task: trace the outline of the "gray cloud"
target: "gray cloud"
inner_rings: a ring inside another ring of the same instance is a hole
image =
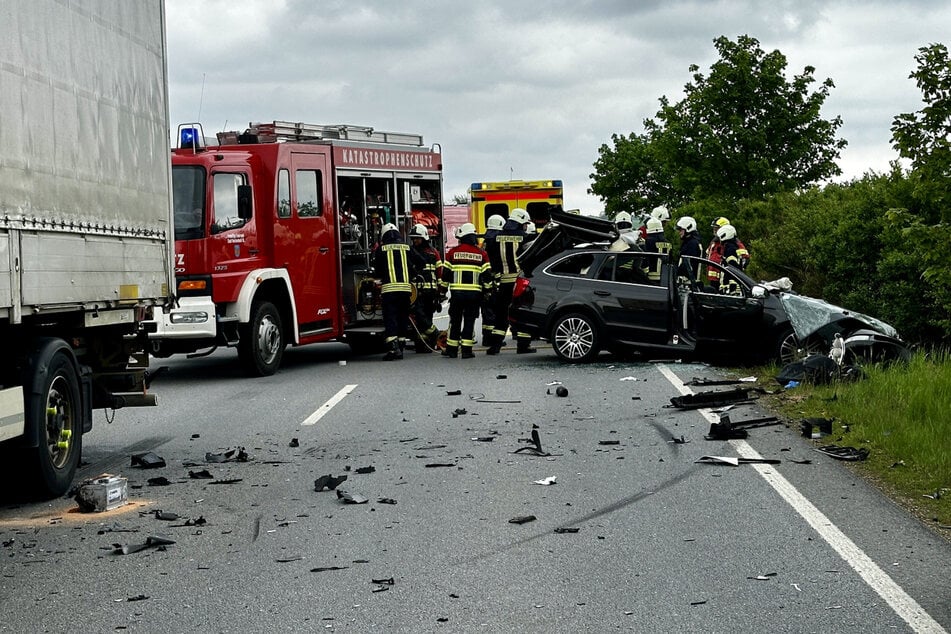
[[[196,119],[200,110],[206,132],[242,128],[249,122],[278,119],[323,123],[348,123],[423,134],[427,142],[438,142],[444,150],[446,196],[464,193],[470,181],[561,177],[566,183],[566,205],[597,213],[600,201],[585,194],[598,147],[616,133],[642,132],[642,121],[656,112],[660,95],[678,100],[693,62],[705,70],[716,59],[713,38],[748,34],[759,39],[764,50],[780,49],[789,59],[788,77],[812,64],[820,80],[830,76],[836,84],[823,112],[826,117],[843,116],[841,135],[850,141],[840,164],[850,178],[872,169],[883,171],[896,156],[889,146],[889,126],[895,114],[920,108],[920,94],[908,77],[917,48],[951,34],[951,9],[943,3],[923,0],[903,3],[832,1],[661,2],[587,1],[460,3],[430,0],[376,1],[240,0],[166,0],[172,123]]]

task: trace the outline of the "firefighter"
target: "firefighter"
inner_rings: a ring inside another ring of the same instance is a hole
[[[618,237],[609,247],[611,251],[624,251],[636,246],[641,242],[640,237],[640,233],[634,230],[631,213],[621,211],[615,217],[614,222],[615,228],[618,233]]]
[[[646,228],[646,233],[647,237],[643,249],[646,253],[658,253],[662,255],[667,255],[671,250],[672,246],[666,239],[662,221],[654,217],[647,219]],[[649,260],[649,264],[646,271],[648,279],[654,282],[659,282],[661,277],[661,270],[663,262],[663,258],[653,258]]]
[[[738,253],[738,243],[735,228],[729,223],[718,228],[716,234],[721,246],[722,264],[725,266],[734,266],[741,269],[740,255]],[[738,281],[734,276],[723,270],[719,270],[718,289],[720,293],[730,295],[740,295],[740,289]]]
[[[495,305],[495,320],[487,355],[498,355],[508,327],[508,315],[516,281],[521,271],[517,259],[517,254],[524,240],[526,225],[531,221],[527,212],[521,208],[513,208],[501,231],[487,250],[494,275],[496,300]],[[531,347],[531,336],[527,333],[515,333],[517,342],[517,353],[521,354],[537,352],[535,348]]]
[[[431,353],[435,347],[439,332],[433,322],[433,313],[441,311],[441,304],[439,300],[438,285],[442,263],[439,252],[431,246],[429,232],[424,224],[416,224],[410,232],[412,245],[408,254],[412,277],[417,288],[417,297],[412,306],[412,321],[415,327],[415,352],[420,353]]]
[[[459,244],[448,252],[442,268],[439,284],[441,290],[450,292],[449,309],[450,325],[443,356],[456,359],[460,347],[463,360],[473,358],[474,332],[475,323],[486,288],[492,285],[492,278],[489,256],[477,244],[476,230],[472,222],[461,225],[458,237]]]
[[[678,276],[685,279],[690,286],[695,287],[702,284],[702,268],[699,261],[689,261],[682,259],[686,256],[699,258],[703,256],[704,250],[697,229],[696,221],[691,216],[682,216],[676,224],[681,243],[680,248],[680,260],[678,264]]]
[[[642,216],[642,223],[638,229],[642,241],[647,239],[647,228],[646,223],[651,217],[661,222],[663,228],[670,219],[670,214],[668,208],[665,206],[661,205],[652,209],[652,211],[646,217]]]
[[[492,342],[492,333],[495,322],[495,288],[493,283],[484,295],[481,304],[481,313],[482,345],[489,348]],[[487,250],[491,249],[490,245],[494,245],[496,237],[505,224],[505,220],[501,215],[493,214],[486,220],[486,231],[483,237],[483,248]]]
[[[403,358],[403,338],[408,328],[411,294],[410,274],[408,259],[409,246],[404,242],[398,228],[393,223],[385,223],[381,229],[381,241],[374,253],[375,276],[381,280],[381,299],[387,352],[383,356],[384,361],[398,360]]]
[[[722,259],[722,246],[717,235],[718,229],[731,223],[726,217],[718,217],[711,222],[711,227],[713,234],[711,241],[705,252],[706,258],[716,263],[720,263]],[[716,267],[707,267],[706,282],[715,288],[719,286],[720,270]]]

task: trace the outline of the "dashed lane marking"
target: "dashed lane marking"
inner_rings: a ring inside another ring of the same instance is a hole
[[[345,386],[301,423],[301,426],[310,426],[315,424],[324,416],[336,405],[341,401],[359,385],[351,384]]]

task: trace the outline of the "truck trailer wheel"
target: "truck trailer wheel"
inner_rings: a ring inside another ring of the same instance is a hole
[[[281,317],[277,309],[273,303],[265,301],[253,305],[250,323],[240,328],[238,349],[239,358],[247,372],[253,376],[266,376],[273,375],[280,365],[286,345]]]
[[[31,465],[35,475],[28,482],[32,493],[53,497],[63,495],[70,487],[81,457],[82,445],[82,401],[78,374],[70,354],[64,349],[55,350],[48,358],[37,358],[34,368],[45,368],[45,376],[27,398],[26,409],[27,427],[37,429],[38,447],[26,451],[24,468]]]

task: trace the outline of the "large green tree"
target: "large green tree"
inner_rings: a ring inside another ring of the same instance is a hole
[[[711,66],[709,74],[703,74],[695,64],[689,68],[693,80],[684,86],[685,98],[674,104],[664,95],[654,119],[644,120],[645,134],[612,137],[613,146],[601,145],[590,192],[604,199],[609,214],[641,203],[645,206],[661,202],[676,204],[707,199],[729,201],[760,199],[774,193],[800,189],[841,173],[835,161],[847,141],[835,137],[842,118],[823,119],[820,110],[834,84],[830,78],[815,86],[814,68],[809,66],[790,80],[786,79],[787,58],[779,51],[764,52],[755,38],[741,35],[735,42],[723,36],[713,41],[720,59]]]
[[[911,179],[915,184],[915,194],[921,205],[922,219],[927,222],[951,222],[951,59],[945,44],[932,44],[919,49],[915,59],[919,67],[909,75],[921,90],[924,106],[919,112],[899,114],[894,118],[892,128],[892,144],[901,156],[911,161]]]

